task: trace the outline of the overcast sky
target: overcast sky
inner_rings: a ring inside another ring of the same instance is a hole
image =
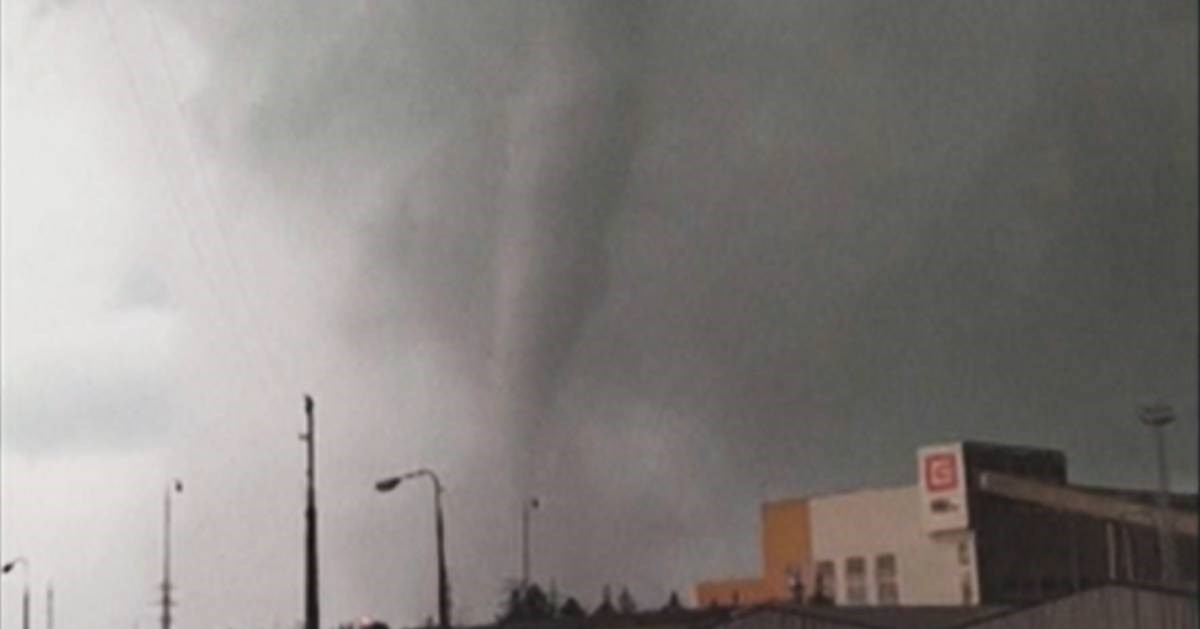
[[[536,494],[534,576],[594,606],[604,584],[625,585],[647,606],[703,578],[756,575],[758,503],[766,498],[913,482],[916,446],[968,438],[1063,449],[1075,482],[1150,488],[1154,453],[1135,406],[1160,398],[1178,410],[1168,449],[1175,490],[1197,488],[1197,7],[1184,0],[1097,3],[1091,0],[531,3],[388,2],[290,3],[3,0],[3,6],[2,315],[1,554],[29,556],[36,589],[55,581],[59,626],[127,627],[155,623],[163,489],[177,476],[186,487],[174,500],[178,628],[288,626],[302,616],[303,393],[316,396],[323,611],[328,624],[372,614],[404,626],[436,613],[430,487],[374,494],[374,479],[426,465],[446,483],[447,535],[456,614],[471,621],[491,619],[506,579],[517,577],[520,499]],[[19,577],[4,579],[2,623],[19,619]]]

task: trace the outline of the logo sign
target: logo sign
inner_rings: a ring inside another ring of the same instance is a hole
[[[927,533],[962,530],[968,527],[967,497],[963,456],[961,444],[948,444],[921,448],[918,453],[918,470],[922,520]]]
[[[926,489],[931,492],[939,492],[957,489],[959,483],[957,458],[954,453],[938,453],[927,456],[924,460]]]

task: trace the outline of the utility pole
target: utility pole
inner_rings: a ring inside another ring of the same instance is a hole
[[[162,629],[170,629],[172,621],[171,608],[174,604],[171,594],[173,586],[170,575],[171,561],[171,498],[172,492],[182,492],[182,482],[176,479],[164,491],[163,554],[163,579],[161,587],[161,597],[160,604],[162,608],[160,621]]]
[[[530,585],[531,574],[530,567],[531,563],[530,558],[530,529],[531,511],[539,508],[539,503],[538,498],[534,497],[524,501],[522,505],[522,541],[521,589],[523,593]]]
[[[1173,584],[1176,580],[1176,564],[1174,548],[1174,534],[1167,529],[1167,511],[1170,507],[1169,498],[1169,480],[1163,432],[1164,428],[1175,419],[1173,408],[1168,405],[1160,403],[1140,407],[1139,416],[1142,422],[1153,429],[1158,472],[1158,511],[1156,518],[1160,559],[1160,579],[1165,584]]]
[[[53,587],[52,582],[47,584],[46,605],[46,629],[53,629],[53,613],[54,609],[53,598]]]
[[[305,629],[320,629],[317,547],[317,527],[315,497],[315,443],[314,420],[314,402],[311,396],[305,394],[305,409],[307,417],[307,432],[299,436],[307,444],[307,501],[305,513],[306,531],[305,550],[306,554],[305,569]]]

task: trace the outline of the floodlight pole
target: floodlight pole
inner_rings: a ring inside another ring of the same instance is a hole
[[[1170,508],[1169,493],[1169,472],[1166,457],[1163,431],[1166,425],[1170,424],[1175,418],[1173,409],[1167,404],[1154,404],[1141,407],[1139,411],[1139,419],[1153,430],[1158,477],[1158,510],[1155,517],[1160,557],[1160,580],[1165,584],[1175,584],[1177,569],[1174,548],[1174,536],[1168,529],[1167,516]]]

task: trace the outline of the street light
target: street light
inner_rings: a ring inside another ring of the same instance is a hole
[[[1166,514],[1170,507],[1168,494],[1169,490],[1168,469],[1164,442],[1163,429],[1175,419],[1174,411],[1168,404],[1158,403],[1139,407],[1139,417],[1142,422],[1153,429],[1158,471],[1158,505],[1160,510],[1156,517],[1160,557],[1160,580],[1168,584],[1174,583],[1176,570],[1173,534],[1168,532]]]
[[[540,504],[538,498],[533,497],[524,501],[522,505],[522,556],[521,589],[523,593],[529,586],[531,573],[530,566],[531,562],[530,557],[530,528],[531,512],[539,508]]]
[[[444,528],[441,498],[443,487],[437,475],[431,470],[423,468],[399,476],[391,477],[378,481],[375,485],[376,490],[380,492],[388,492],[393,490],[404,481],[421,477],[427,477],[432,481],[434,488],[434,497],[438,574],[438,600],[439,626],[445,629],[450,627],[449,590],[444,551]]]
[[[28,560],[22,556],[14,559],[4,564],[0,569],[0,573],[7,574],[11,572],[17,565],[21,565],[23,569],[24,583],[24,587],[22,601],[22,625],[23,629],[29,629],[30,625],[30,602],[29,579],[30,564]]]

